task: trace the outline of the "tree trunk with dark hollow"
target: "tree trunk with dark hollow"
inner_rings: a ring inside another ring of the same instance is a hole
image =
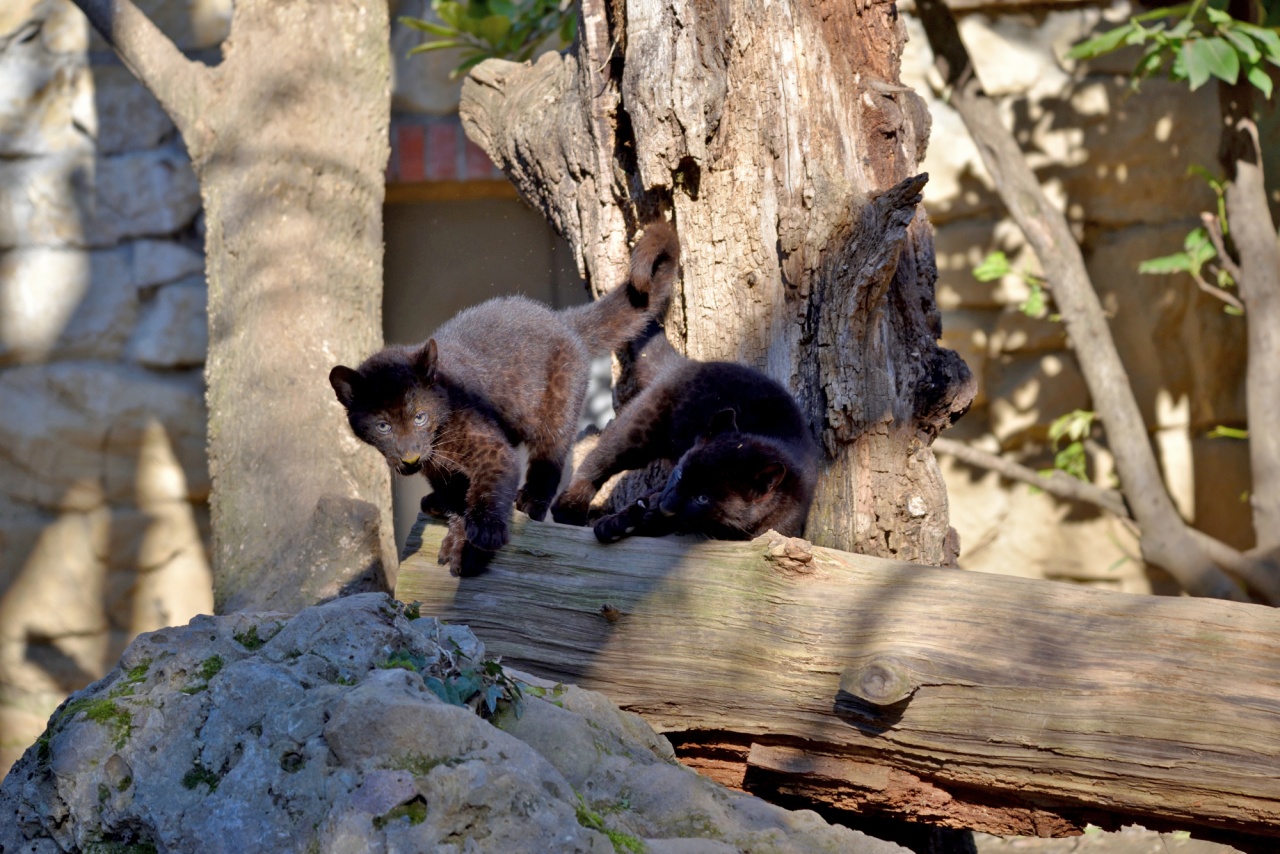
[[[925,178],[916,174],[929,131],[923,101],[898,81],[904,30],[893,4],[803,0],[783,2],[666,0],[584,1],[578,45],[564,55],[547,54],[531,66],[493,60],[477,66],[464,86],[461,111],[465,129],[570,243],[594,292],[609,290],[625,276],[629,239],[649,217],[670,214],[681,237],[683,281],[667,319],[667,332],[676,347],[694,358],[737,360],[763,369],[795,392],[828,456],[807,529],[809,538],[825,545],[930,564],[954,563],[958,546],[949,525],[945,487],[929,446],[936,433],[966,409],[974,392],[973,378],[956,353],[940,349],[932,231],[918,205]]]
[[[401,566],[397,598],[421,601],[421,613],[467,624],[505,664],[602,692],[670,737],[686,762],[729,784],[861,815],[878,814],[1005,835],[1064,836],[1081,833],[1087,821],[1111,830],[1129,822],[1224,841],[1247,851],[1276,851],[1280,838],[1280,611],[1263,606],[1211,600],[1128,595],[1058,583],[931,568],[829,550],[771,533],[747,543],[637,538],[602,547],[588,530],[530,521],[518,514],[511,541],[481,578],[454,579],[434,562],[444,526],[419,521]]]
[[[221,63],[210,67],[186,59],[129,0],[75,0],[128,66],[157,97],[181,132],[199,179],[205,211],[210,343],[207,365],[215,604],[219,613],[249,608],[293,611],[344,591],[391,588],[396,567],[387,465],[352,436],[326,377],[333,364],[357,362],[381,344],[382,210],[390,105],[389,23],[386,3],[288,0],[237,0]]]

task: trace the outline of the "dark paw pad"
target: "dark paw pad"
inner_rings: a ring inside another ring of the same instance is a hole
[[[462,545],[456,566],[451,566],[451,572],[455,575],[462,577],[473,577],[484,573],[495,555],[493,551],[478,549],[469,542]]]
[[[509,531],[507,523],[499,517],[487,515],[479,518],[468,518],[466,523],[465,538],[468,543],[478,549],[490,552],[494,552],[506,545],[509,540]]]
[[[515,503],[516,509],[527,514],[533,521],[544,521],[550,505],[550,498],[530,497],[524,486],[517,493]]]
[[[563,524],[581,526],[586,524],[588,516],[588,506],[574,503],[561,499],[551,506],[551,511],[554,521]]]
[[[434,492],[422,497],[420,504],[420,508],[422,513],[435,518],[443,518],[449,515],[449,511],[447,506],[440,493]]]

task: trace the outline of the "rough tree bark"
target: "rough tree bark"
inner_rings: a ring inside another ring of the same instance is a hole
[[[1062,213],[1052,206],[1026,162],[1012,133],[1004,127],[994,103],[985,95],[951,13],[941,0],[920,0],[917,7],[939,70],[948,88],[948,102],[958,111],[974,141],[1003,201],[1041,262],[1113,451],[1125,497],[1141,529],[1140,543],[1144,559],[1169,571],[1189,593],[1219,598],[1242,599],[1244,594],[1205,553],[1177,512],[1163,482],[1145,426],[1078,245]]]
[[[381,344],[382,207],[390,105],[389,23],[386,3],[289,0],[237,0],[221,63],[213,67],[190,61],[128,0],[74,0],[138,78],[154,93],[181,132],[200,183],[205,209],[210,348],[207,364],[215,603],[220,612],[251,608],[294,610],[344,589],[390,589],[395,569],[388,472],[381,460],[359,450],[326,380],[333,364],[355,362]]]
[[[929,445],[936,433],[966,409],[975,390],[971,374],[956,354],[939,348],[932,231],[917,207],[925,178],[916,174],[930,127],[922,100],[898,82],[904,31],[893,4],[810,0],[767,3],[750,0],[584,0],[578,44],[565,55],[546,54],[533,66],[491,60],[475,68],[464,87],[461,111],[465,129],[569,241],[593,290],[612,288],[625,271],[628,238],[650,215],[669,210],[682,239],[683,285],[666,323],[673,344],[695,358],[736,360],[760,367],[793,389],[826,448],[828,461],[809,522],[808,536],[822,545],[935,565],[954,562],[958,546],[948,524],[947,494]]]

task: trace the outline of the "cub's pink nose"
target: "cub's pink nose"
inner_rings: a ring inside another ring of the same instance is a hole
[[[411,465],[416,464],[419,460],[421,455],[417,453],[407,456],[402,456],[402,462],[406,465]]]

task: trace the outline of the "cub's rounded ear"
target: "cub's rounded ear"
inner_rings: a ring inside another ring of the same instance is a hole
[[[363,380],[361,376],[356,370],[340,365],[333,368],[329,375],[329,381],[335,392],[338,399],[345,408],[351,409],[355,396],[355,390]]]
[[[765,498],[776,489],[786,474],[787,468],[780,462],[770,462],[761,468],[757,474],[753,486],[754,491],[758,494],[758,498]]]
[[[736,423],[736,411],[731,408],[726,408],[717,412],[712,418],[708,428],[704,435],[709,438],[726,433],[738,432],[738,427]]]
[[[437,356],[438,352],[435,340],[431,338],[415,354],[413,360],[413,367],[416,373],[424,380],[430,380],[434,375],[437,362]]]

